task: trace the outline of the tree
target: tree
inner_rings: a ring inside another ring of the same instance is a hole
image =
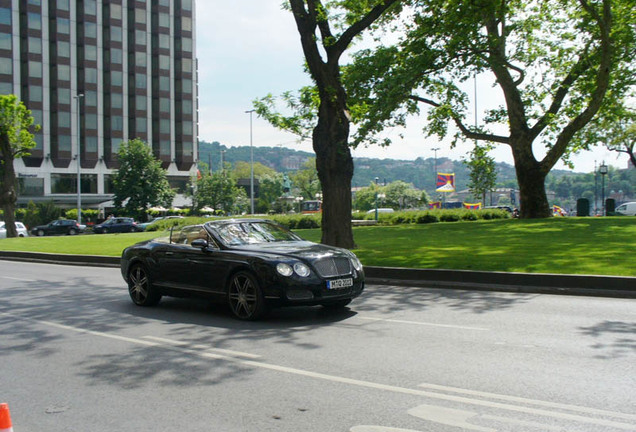
[[[390,183],[383,188],[383,192],[385,195],[383,202],[383,207],[390,207],[394,209],[402,210],[417,207],[421,204],[421,200],[423,196],[422,192],[415,189],[413,185],[402,181],[395,181]]]
[[[251,179],[251,163],[243,161],[239,161],[234,164],[233,170],[232,168],[231,172],[231,176],[237,180],[242,179]],[[254,177],[259,178],[262,176],[275,174],[277,172],[275,170],[268,167],[259,162],[254,162]]]
[[[264,175],[259,178],[259,196],[256,203],[256,212],[262,213],[266,213],[273,209],[276,205],[278,200],[284,193],[283,175],[279,173],[275,173],[270,175]]]
[[[324,4],[321,0],[288,0],[287,4],[296,22],[306,63],[306,68],[316,86],[303,89],[298,101],[287,95],[288,106],[298,108],[296,118],[287,118],[271,112],[271,98],[255,102],[256,112],[278,127],[304,134],[308,123],[313,123],[312,140],[316,158],[316,165],[323,192],[322,233],[321,243],[353,249],[354,243],[351,220],[351,181],[353,174],[353,161],[349,147],[350,115],[346,91],[341,78],[341,61],[343,55],[356,37],[369,27],[394,5],[398,4],[401,0],[380,0],[358,1],[344,0],[330,1]],[[338,35],[334,29],[343,29]],[[301,104],[294,106],[295,101]]]
[[[227,214],[242,213],[249,205],[249,200],[244,190],[238,187],[234,178],[225,174],[224,172],[217,172],[213,173],[205,172],[199,177],[192,180],[186,194],[192,198],[193,205],[193,209],[196,213],[202,208],[208,206]]]
[[[475,197],[480,197],[485,206],[487,192],[495,188],[497,176],[494,158],[487,154],[491,149],[490,145],[483,146],[475,145],[473,149],[470,153],[470,158],[463,162],[470,168],[470,181],[468,187]]]
[[[385,46],[359,54],[356,67],[350,69],[346,80],[364,83],[355,87],[358,106],[366,106],[359,139],[393,125],[404,125],[411,114],[418,114],[421,106],[429,107],[425,132],[444,138],[452,121],[458,129],[454,139],[471,139],[509,146],[513,155],[521,199],[521,218],[539,218],[551,216],[544,184],[546,176],[559,160],[568,161],[571,153],[595,144],[578,139],[583,129],[599,111],[607,98],[621,101],[634,77],[634,51],[633,2],[628,0],[560,0],[557,8],[553,0],[494,1],[430,0],[414,2],[413,19],[405,24],[405,37],[395,46]],[[500,125],[499,129],[466,126],[465,121],[469,96],[458,86],[477,74],[490,72],[503,97],[504,106],[486,112],[486,125]],[[534,145],[546,147],[545,157],[538,159]],[[507,135],[497,132],[507,127]]]
[[[303,164],[303,168],[290,176],[292,183],[300,192],[303,198],[309,200],[315,199],[316,195],[321,192],[321,187],[316,168],[316,162],[315,158],[310,158]]]
[[[37,131],[39,126],[33,126],[34,120],[29,109],[14,95],[0,95],[0,205],[4,213],[5,224],[7,232],[7,237],[18,237],[15,225],[15,205],[18,197],[17,184],[14,166],[14,159],[29,155],[29,150],[36,145],[32,131]]]
[[[113,201],[116,208],[124,207],[129,214],[139,217],[145,215],[149,207],[156,206],[170,207],[176,192],[170,188],[166,172],[161,166],[161,161],[155,158],[150,147],[138,138],[122,143],[117,154],[119,168],[114,175],[113,183],[114,191]]]

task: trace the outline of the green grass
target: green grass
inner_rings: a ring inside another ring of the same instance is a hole
[[[358,247],[354,250],[366,266],[377,266],[440,269],[456,269],[513,272],[636,276],[636,218],[625,217],[621,218],[556,218],[540,220],[503,220],[364,227],[353,228]],[[0,240],[0,250],[6,250],[118,256],[125,247],[148,238],[167,235],[165,231],[127,234],[88,235],[69,237],[24,238]],[[296,230],[301,237],[314,241],[320,241],[320,229]]]

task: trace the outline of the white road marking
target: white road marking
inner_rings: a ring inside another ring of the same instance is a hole
[[[459,329],[466,330],[485,331],[489,331],[489,329],[479,327],[463,326],[447,324],[444,324],[425,322],[392,319],[377,318],[371,317],[360,316],[357,318],[372,321],[379,321],[392,323],[407,324],[414,325],[431,326],[438,327]]]
[[[212,347],[205,345],[200,344],[196,344],[191,347],[200,350],[206,350],[228,355],[234,357],[241,357],[255,359],[261,358],[261,356],[253,354],[230,350]],[[189,346],[188,342],[185,342],[163,338],[152,336],[144,336],[144,339],[148,339],[153,340],[158,342],[162,342],[170,344],[177,346]]]
[[[636,431],[636,425],[603,419],[550,411],[545,409],[540,409],[480,400],[475,398],[451,395],[366,381],[321,373],[250,360],[244,360],[233,357],[179,347],[171,344],[167,345],[132,337],[126,337],[108,333],[89,330],[77,327],[24,317],[1,311],[0,315],[7,316],[48,326],[75,332],[119,340],[136,344],[178,351],[206,358],[220,359],[258,368],[270,370],[332,382],[346,384],[359,387],[453,402],[499,409],[567,420],[610,427],[625,430]],[[601,411],[596,409],[558,404],[554,404],[572,411],[578,411],[584,413],[596,413]],[[602,411],[607,417],[624,418],[634,418],[635,416],[616,412]],[[468,394],[476,394],[483,393],[469,390],[457,389]],[[553,405],[549,402],[532,401],[538,404]],[[515,398],[509,396],[495,395],[501,398]],[[519,398],[527,402],[532,400]]]
[[[479,413],[430,405],[421,405],[408,411],[409,414],[419,418],[440,424],[462,428],[464,430],[483,432],[497,432],[496,429],[478,426],[469,423],[468,420],[475,417],[478,417]]]
[[[27,279],[23,278],[19,278],[4,276],[2,276],[3,279],[7,279],[19,281],[34,282],[36,282],[36,280]]]

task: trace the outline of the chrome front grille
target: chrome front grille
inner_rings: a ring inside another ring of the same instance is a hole
[[[352,268],[350,260],[347,258],[338,257],[340,258],[328,258],[319,260],[314,262],[313,264],[316,270],[321,277],[326,278],[339,276],[348,275],[352,273]]]

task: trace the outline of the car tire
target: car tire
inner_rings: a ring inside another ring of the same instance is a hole
[[[73,229],[70,229],[68,233],[70,235],[75,235],[77,234],[77,230]]]
[[[108,233],[108,229],[107,228],[103,228],[101,231],[102,234],[106,234]]]
[[[154,306],[158,304],[161,299],[161,295],[158,289],[153,286],[150,276],[144,266],[140,264],[135,264],[130,270],[128,276],[129,295],[134,303],[139,306]]]
[[[39,229],[41,230],[37,230],[36,235],[39,236],[44,236],[44,234],[45,234],[43,230]]]
[[[242,271],[233,275],[229,282],[228,289],[228,304],[234,316],[239,319],[249,321],[256,320],[265,315],[267,309],[260,286],[256,278],[250,272]]]
[[[334,302],[326,303],[322,304],[323,307],[327,309],[334,310],[342,309],[351,303],[352,299],[344,299],[346,300],[341,300]]]
[[[131,227],[129,231],[129,232],[133,233],[137,231],[136,230],[135,227]]]

